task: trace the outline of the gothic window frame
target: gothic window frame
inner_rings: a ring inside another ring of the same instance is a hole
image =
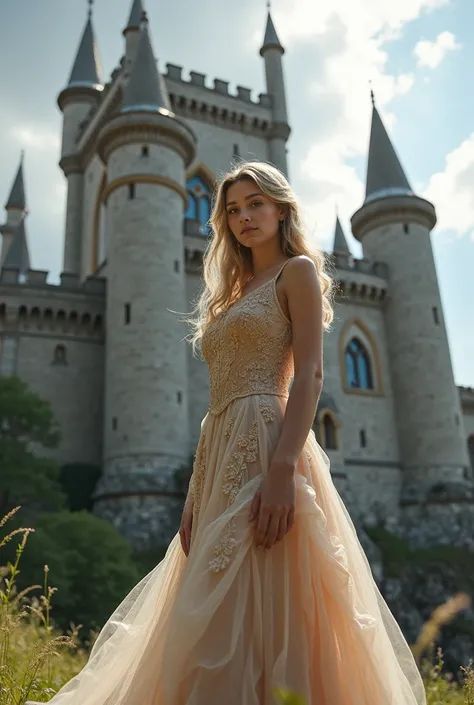
[[[186,174],[186,190],[188,201],[184,215],[185,229],[185,233],[205,238],[210,235],[210,227],[208,223],[211,214],[212,202],[212,196],[216,180],[213,174],[203,164],[199,164],[191,171]],[[204,201],[206,202],[205,211],[201,212]],[[189,227],[185,224],[189,223]]]
[[[360,319],[350,319],[343,327],[340,337],[340,371],[343,390],[347,394],[353,394],[365,396],[383,396],[382,373],[379,350],[373,334]],[[350,382],[349,375],[349,363],[351,359],[355,365],[354,373],[359,379],[359,385]],[[349,346],[354,343],[359,345],[359,352],[357,355],[355,350],[348,350]],[[364,359],[366,363],[366,368],[364,376],[363,363]],[[364,380],[360,379],[365,376]]]

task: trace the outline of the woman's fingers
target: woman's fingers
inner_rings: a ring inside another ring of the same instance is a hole
[[[266,533],[263,542],[264,547],[268,549],[272,547],[276,540],[278,535],[281,518],[278,514],[272,512],[270,519],[268,523]]]
[[[258,521],[256,529],[255,538],[255,543],[257,547],[263,545],[267,529],[270,519],[270,514],[267,509],[263,509],[260,505],[260,509],[258,517]]]
[[[249,522],[250,522],[254,521],[257,517],[259,512],[260,504],[261,497],[260,490],[258,490],[255,495],[252,501],[250,510],[249,515]]]

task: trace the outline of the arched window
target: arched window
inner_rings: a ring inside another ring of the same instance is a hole
[[[323,418],[323,439],[324,445],[323,447],[327,450],[338,450],[337,435],[337,429],[332,414],[326,413]]]
[[[359,339],[354,337],[350,341],[346,347],[345,352],[345,361],[347,381],[348,386],[353,388],[370,390],[374,388],[372,370],[370,358],[368,352],[365,347]]]
[[[189,228],[188,232],[205,236],[209,235],[210,229],[209,224],[211,195],[209,186],[203,178],[198,173],[188,180],[186,187],[188,196],[188,206],[185,215],[185,221],[192,221],[193,227]]]
[[[55,347],[53,360],[53,364],[58,365],[67,365],[67,355],[66,346],[62,344],[59,344]]]

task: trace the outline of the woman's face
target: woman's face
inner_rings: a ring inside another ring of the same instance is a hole
[[[230,186],[227,191],[226,202],[227,219],[230,230],[239,242],[246,247],[253,247],[262,245],[279,235],[279,222],[284,216],[283,210],[273,201],[264,195],[254,181],[250,179],[242,179]]]

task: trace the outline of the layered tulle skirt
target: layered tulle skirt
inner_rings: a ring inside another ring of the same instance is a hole
[[[202,423],[191,486],[195,502],[191,550],[186,559],[176,534],[162,562],[134,588],[107,622],[95,644],[86,668],[53,698],[53,705],[274,705],[274,687],[289,688],[302,696],[308,705],[417,705],[425,703],[424,688],[410,649],[379,592],[350,517],[333,484],[327,458],[310,431],[296,474],[297,495],[294,526],[284,539],[269,549],[254,546],[253,525],[248,523],[250,504],[268,467],[280,435],[287,399],[269,395],[235,399],[218,417],[208,413]]]

